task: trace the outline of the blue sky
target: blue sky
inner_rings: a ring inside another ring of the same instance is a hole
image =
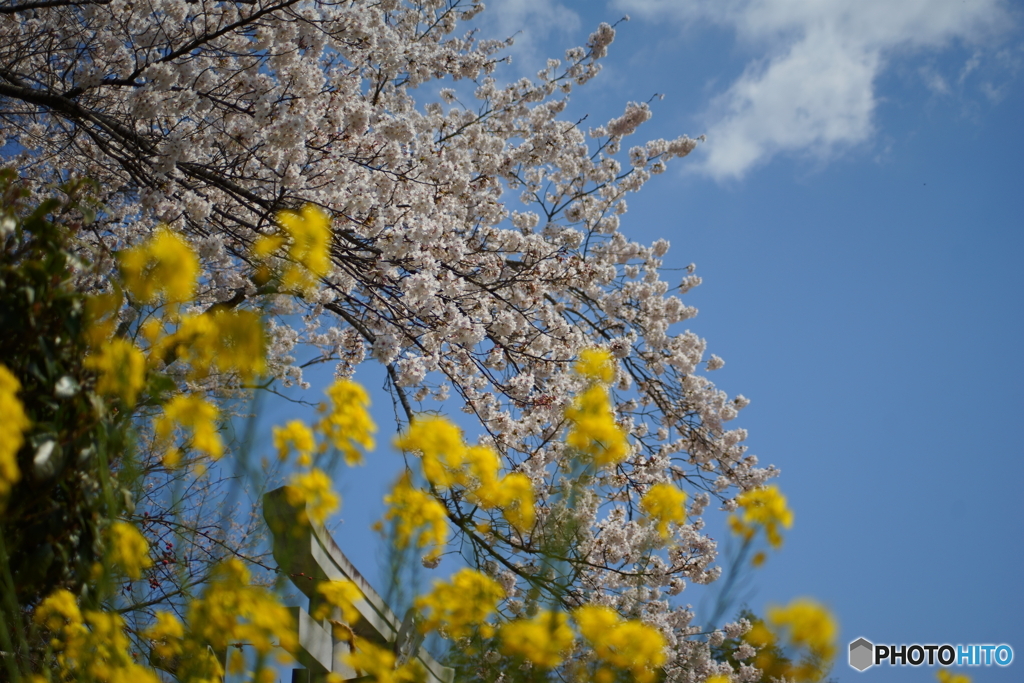
[[[749,430],[751,451],[782,469],[780,484],[797,516],[785,545],[758,574],[750,604],[757,611],[800,595],[813,595],[834,609],[842,625],[842,654],[833,674],[840,682],[889,683],[936,680],[930,668],[874,668],[860,674],[845,665],[845,644],[861,635],[877,643],[1009,643],[1018,655],[1011,667],[967,669],[976,683],[1024,680],[1024,552],[1024,447],[1021,442],[1024,328],[1024,37],[1020,7],[995,0],[627,0],[611,2],[493,0],[481,19],[485,35],[520,32],[508,76],[536,71],[545,59],[583,42],[600,21],[613,22],[628,13],[599,78],[573,94],[570,116],[588,115],[595,126],[621,113],[625,102],[663,94],[636,139],[706,134],[708,141],[630,199],[622,230],[642,242],[664,237],[673,243],[665,266],[681,268],[694,261],[705,283],[685,298],[701,312],[687,324],[728,364],[712,376],[722,389],[753,400],[737,422]],[[346,507],[332,530],[361,570],[373,577],[378,554],[367,526],[380,511],[380,495],[401,460],[383,444],[369,466],[339,480]],[[375,390],[383,380],[369,368],[358,376]],[[383,393],[375,392],[382,424],[389,420]]]

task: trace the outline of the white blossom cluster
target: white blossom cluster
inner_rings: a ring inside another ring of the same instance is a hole
[[[701,515],[713,498],[724,502],[776,474],[744,449],[745,431],[726,426],[749,401],[727,396],[700,373],[723,366],[718,356],[705,357],[705,340],[678,327],[697,313],[677,296],[701,283],[692,269],[677,287],[658,274],[670,243],[637,244],[619,230],[628,195],[698,143],[687,137],[636,144],[620,155],[622,141],[652,116],[647,104],[628,103],[622,115],[588,131],[561,116],[570,92],[596,76],[615,31],[607,24],[534,77],[503,85],[493,76],[506,41],[481,41],[454,31],[484,7],[478,0],[132,0],[45,2],[15,0],[0,11],[0,112],[8,157],[40,189],[59,175],[79,174],[99,181],[108,210],[84,239],[101,269],[114,267],[111,252],[138,241],[162,222],[186,233],[198,248],[204,265],[202,306],[225,301],[290,315],[272,325],[271,370],[284,382],[303,382],[292,353],[298,344],[312,344],[346,376],[367,359],[387,365],[394,392],[410,415],[425,398],[456,400],[478,420],[486,441],[500,451],[508,468],[531,477],[538,503],[537,537],[492,532],[459,529],[481,558],[494,564],[513,599],[531,579],[545,537],[573,527],[570,601],[599,601],[642,616],[665,631],[671,645],[668,681],[700,681],[719,669],[689,609],[670,599],[690,582],[707,583],[717,578],[716,543],[704,533]],[[614,391],[619,422],[630,431],[633,450],[626,462],[598,471],[587,496],[565,506],[572,455],[563,444],[565,409],[585,385],[570,369],[582,349],[597,345],[610,349],[617,363]],[[250,246],[272,229],[274,212],[308,203],[322,207],[333,217],[332,270],[303,301],[269,295],[254,282]],[[637,501],[652,484],[670,480],[691,489],[690,521],[666,541],[638,514]],[[465,512],[454,494],[445,500],[457,525]]]

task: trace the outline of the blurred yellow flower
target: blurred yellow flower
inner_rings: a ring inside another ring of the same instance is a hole
[[[794,645],[806,647],[823,658],[830,659],[835,655],[835,641],[838,631],[836,623],[830,612],[822,605],[808,598],[801,598],[793,601],[785,607],[770,607],[767,612],[768,621],[776,630],[783,629],[788,630],[790,642]]]
[[[224,669],[217,656],[207,643],[185,628],[184,624],[173,614],[163,611],[157,611],[154,622],[143,632],[143,636],[149,641],[152,647],[152,658],[149,662],[158,668],[171,667],[176,669],[176,679],[180,681],[190,681],[215,683],[224,679]],[[194,606],[202,607],[202,597],[193,601],[190,610]]]
[[[312,204],[306,204],[300,212],[282,211],[277,214],[278,223],[291,238],[289,253],[290,257],[305,266],[316,276],[324,276],[330,271],[330,256],[329,251],[331,235],[330,218],[324,211]]]
[[[414,659],[396,668],[396,656],[391,649],[377,645],[361,637],[354,637],[352,650],[345,658],[345,663],[363,675],[359,677],[380,683],[415,683],[425,681],[425,672],[419,662]]]
[[[174,614],[164,611],[157,611],[154,623],[145,631],[145,636],[152,644],[157,657],[164,660],[169,660],[181,654],[183,650],[181,641],[185,636],[184,626]]]
[[[395,521],[396,543],[399,548],[406,548],[414,538],[417,547],[430,549],[426,557],[430,560],[438,559],[448,538],[447,515],[445,507],[426,491],[416,488],[406,473],[396,484],[389,495],[385,496],[386,510],[385,519]]]
[[[755,620],[752,627],[744,637],[745,641],[759,649],[753,664],[764,672],[767,677],[788,679],[797,682],[809,682],[819,681],[829,669],[836,652],[836,641],[838,627],[832,614],[824,607],[811,599],[798,598],[785,607],[769,607],[766,621]],[[779,651],[772,648],[786,650],[786,657],[776,656]]]
[[[571,650],[575,640],[573,632],[568,625],[568,619],[565,613],[542,610],[531,619],[524,619],[508,622],[502,625],[499,630],[501,649],[505,654],[521,656],[540,667],[551,668],[557,666],[563,661],[565,654]]]
[[[463,568],[453,576],[449,582],[435,581],[432,591],[415,599],[415,607],[424,612],[424,621],[421,628],[424,632],[443,630],[450,639],[458,639],[472,635],[475,628],[479,628],[482,636],[487,638],[493,635],[493,627],[484,622],[496,611],[498,602],[505,597],[505,592],[496,581],[476,570]]]
[[[3,509],[4,502],[11,489],[20,479],[21,475],[16,456],[24,441],[23,433],[29,428],[30,424],[23,405],[16,395],[21,389],[21,384],[15,375],[4,365],[0,363],[0,414],[3,418],[0,422],[0,510]]]
[[[126,289],[140,302],[146,304],[156,303],[161,293],[167,303],[183,303],[191,300],[195,289],[199,266],[199,261],[193,249],[183,237],[163,226],[145,243],[119,253],[122,278]]]
[[[777,549],[782,543],[780,528],[791,528],[793,520],[793,513],[787,506],[786,498],[774,484],[741,493],[736,499],[742,510],[742,518],[731,514],[728,522],[732,532],[749,540],[754,536],[758,527],[763,528],[770,544]]]
[[[219,372],[237,372],[242,378],[249,380],[265,372],[266,342],[262,320],[257,312],[246,310],[219,310],[183,317],[176,331],[155,341],[153,349],[150,355],[152,360],[161,359],[167,361],[179,359],[188,364],[193,378],[204,378],[215,370]]]
[[[279,459],[283,461],[287,459],[292,451],[298,454],[298,463],[302,466],[309,466],[311,462],[311,457],[316,447],[315,438],[311,429],[301,420],[290,420],[284,427],[273,426],[272,431],[273,444],[277,451]]]
[[[180,452],[171,441],[175,428],[179,427],[191,432],[193,448],[218,460],[224,454],[224,446],[219,433],[217,423],[219,412],[217,408],[201,396],[178,394],[163,406],[163,414],[154,420],[154,429],[158,441],[167,447],[163,462],[169,467],[176,467],[180,461]]]
[[[764,647],[775,643],[775,635],[762,620],[756,620],[749,631],[744,636],[744,640],[757,647]]]
[[[615,370],[614,360],[610,352],[601,348],[589,348],[582,351],[574,366],[574,371],[579,375],[591,380],[608,384],[614,378]]]
[[[142,351],[127,339],[115,338],[100,345],[90,356],[86,357],[83,363],[85,367],[97,372],[97,391],[103,394],[119,397],[126,406],[131,407],[135,405],[138,394],[145,384],[146,360]]]
[[[473,489],[473,496],[478,504],[488,509],[504,504],[505,495],[501,490],[499,474],[501,466],[500,457],[492,447],[476,445],[466,448],[463,455],[463,462],[469,471],[459,478],[461,483]]]
[[[278,225],[283,234],[260,236],[253,245],[253,255],[261,259],[271,256],[287,245],[287,257],[291,262],[281,275],[281,284],[285,289],[307,292],[315,287],[317,278],[327,275],[331,269],[330,247],[332,234],[329,215],[314,205],[308,203],[299,211],[283,210],[276,215]]]
[[[289,503],[294,506],[300,506],[306,504],[304,510],[299,512],[300,520],[307,524],[310,519],[321,525],[326,521],[327,517],[339,507],[340,498],[333,492],[331,479],[324,471],[317,468],[313,468],[307,472],[301,472],[295,473],[291,476],[287,493]]]
[[[351,580],[321,582],[317,587],[317,592],[324,596],[324,600],[314,613],[314,618],[318,620],[330,617],[330,606],[340,609],[345,620],[349,624],[355,624],[361,616],[354,604],[364,598],[363,593]]]
[[[372,450],[375,446],[373,436],[377,428],[370,415],[369,409],[370,401],[366,390],[358,383],[345,379],[338,379],[326,391],[331,406],[322,404],[320,408],[324,415],[317,427],[343,455],[348,465],[356,465],[363,463],[363,454],[361,450]]]
[[[133,661],[131,642],[126,633],[124,620],[119,614],[103,611],[80,609],[74,596],[66,590],[60,589],[45,598],[35,609],[34,620],[50,632],[50,645],[54,652],[58,680],[105,681],[112,683],[160,683],[154,670]]]
[[[686,512],[685,505],[687,498],[687,494],[672,484],[665,482],[661,482],[652,486],[640,501],[640,507],[656,524],[660,535],[666,539],[670,536],[668,528],[670,523],[683,524],[686,519]]]
[[[440,488],[448,488],[460,482],[460,471],[465,460],[467,448],[463,441],[461,430],[446,418],[437,416],[421,415],[414,418],[406,431],[395,440],[396,447],[406,451],[421,453],[423,474],[431,484]]]
[[[629,446],[626,431],[616,424],[614,413],[607,388],[599,384],[594,384],[577,397],[573,405],[565,411],[565,416],[572,424],[566,439],[566,443],[584,453],[598,466],[620,463],[629,455]]]
[[[135,580],[139,579],[143,570],[152,566],[152,561],[149,555],[149,544],[135,525],[120,521],[114,521],[108,529],[108,540],[110,556],[110,560],[124,571],[126,575]]]
[[[265,655],[278,645],[290,653],[295,653],[298,642],[294,620],[288,608],[281,604],[275,595],[263,587],[251,585],[251,575],[240,559],[233,558],[215,567],[210,583],[202,597],[191,602],[188,609],[188,621],[198,642],[207,643],[216,651],[226,651],[231,643],[243,642],[252,647],[260,654]]]
[[[650,683],[657,675],[657,671],[666,661],[665,649],[666,643],[664,636],[655,628],[636,620],[624,620],[611,608],[599,605],[586,605],[574,611],[573,616],[582,636],[590,642],[597,657],[614,667],[629,671],[637,683]]]
[[[81,624],[83,620],[81,611],[73,594],[64,589],[58,589],[45,598],[36,609],[33,617],[36,623],[43,625],[51,632],[58,632],[67,625]]]
[[[93,349],[97,349],[113,335],[117,325],[118,314],[123,304],[123,292],[115,285],[113,291],[107,293],[90,295],[85,298],[84,336],[88,345]]]
[[[259,237],[255,242],[253,248],[254,255],[260,258],[265,258],[272,255],[287,243],[287,238],[280,235],[264,236]]]
[[[516,529],[523,534],[528,531],[534,526],[535,514],[533,484],[525,474],[519,473],[512,473],[502,478],[497,484],[499,491],[498,501],[501,508],[503,517]]]

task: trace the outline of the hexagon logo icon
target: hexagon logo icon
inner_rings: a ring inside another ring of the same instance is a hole
[[[850,666],[861,672],[873,665],[873,644],[862,637],[850,643],[849,648],[849,662]]]

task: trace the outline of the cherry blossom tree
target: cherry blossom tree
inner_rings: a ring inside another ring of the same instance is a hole
[[[657,627],[668,641],[667,680],[700,681],[719,670],[691,610],[669,599],[691,582],[705,584],[717,579],[716,543],[703,532],[703,512],[714,499],[735,510],[737,494],[763,486],[776,472],[745,451],[746,430],[726,426],[748,402],[718,390],[703,374],[722,365],[699,336],[678,326],[697,313],[679,297],[701,281],[691,266],[682,281],[665,282],[658,273],[670,243],[638,244],[619,230],[628,195],[698,144],[688,137],[622,146],[652,114],[646,103],[627,103],[622,115],[590,130],[562,117],[570,92],[596,77],[615,32],[607,23],[532,78],[503,84],[496,76],[507,41],[484,41],[457,29],[484,8],[476,0],[304,0],[13,0],[0,7],[0,103],[4,164],[15,167],[37,195],[72,174],[97,180],[106,210],[77,235],[79,250],[96,268],[81,271],[80,287],[102,292],[116,268],[115,254],[153,234],[161,223],[186,236],[201,257],[197,310],[258,308],[270,313],[269,374],[285,384],[304,384],[294,353],[298,344],[311,345],[346,378],[364,361],[385,365],[402,423],[409,423],[427,399],[448,400],[478,421],[481,443],[496,450],[506,471],[528,477],[537,509],[530,529],[510,524],[496,511],[483,528],[457,489],[433,489],[466,554],[497,578],[510,598],[540,588],[568,608],[596,601]],[[581,353],[596,346],[610,352],[609,400],[628,444],[621,457],[580,469],[579,452],[564,437],[592,378],[572,370]],[[670,482],[690,492],[685,516],[650,525],[641,501],[648,492]],[[325,244],[281,230],[279,212],[313,206],[328,216],[330,228]],[[241,380],[225,373],[207,378],[205,388],[220,393],[239,390]],[[315,279],[276,277],[299,261]],[[558,577],[546,575],[553,547],[560,550]],[[316,264],[305,256],[323,247],[328,258]],[[734,638],[743,628],[729,624],[725,633]],[[292,250],[273,248],[288,236]],[[120,315],[130,325],[130,305]]]

